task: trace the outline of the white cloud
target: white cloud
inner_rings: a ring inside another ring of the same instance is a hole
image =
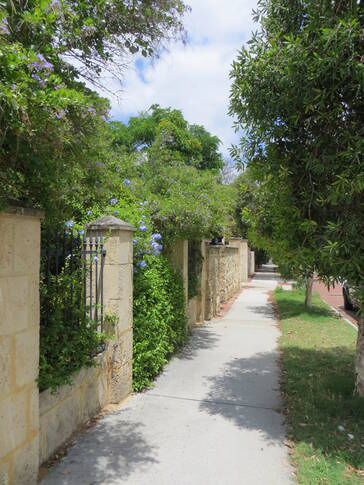
[[[181,109],[186,119],[191,123],[201,124],[214,134],[218,135],[224,144],[222,150],[226,155],[229,145],[237,139],[232,127],[232,121],[227,114],[230,84],[229,75],[231,64],[244,42],[249,39],[251,31],[255,28],[251,18],[251,11],[256,5],[256,0],[195,0],[190,3],[192,10],[185,20],[185,24],[190,40],[186,46],[175,44],[156,61],[144,63],[141,70],[140,61],[136,60],[133,66],[126,72],[121,94],[118,99],[111,97],[113,119],[124,119],[145,109],[155,103]],[[110,90],[115,91],[121,88],[114,82],[105,82]]]

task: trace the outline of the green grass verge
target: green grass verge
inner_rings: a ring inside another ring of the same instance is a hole
[[[334,317],[328,306],[315,295],[312,310],[306,311],[303,304],[304,294],[301,290],[285,291],[278,289],[274,292],[281,322],[282,336],[280,342],[282,353],[282,388],[287,407],[288,437],[293,444],[292,455],[297,472],[298,484],[364,484],[364,399],[353,396],[354,382],[354,360],[356,340],[356,331],[341,319]],[[340,431],[340,427],[344,427],[344,431]]]

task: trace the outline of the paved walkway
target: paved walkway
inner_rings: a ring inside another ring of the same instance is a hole
[[[43,485],[94,485],[98,484],[161,485],[282,485],[291,483],[291,469],[288,463],[288,453],[283,443],[285,435],[278,387],[277,340],[279,334],[267,293],[276,286],[275,274],[261,271],[240,295],[225,316],[195,330],[189,344],[182,354],[172,360],[151,390],[134,396],[119,410],[102,418],[95,427],[79,438],[64,460],[51,471],[43,481]]]

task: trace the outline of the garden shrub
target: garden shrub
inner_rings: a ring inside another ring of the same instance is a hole
[[[41,322],[40,331],[40,359],[38,384],[40,391],[47,389],[56,390],[59,386],[71,383],[71,375],[83,367],[89,367],[95,365],[94,356],[103,349],[104,335],[98,331],[96,322],[92,321],[85,313],[82,303],[82,298],[78,298],[77,293],[81,295],[83,290],[82,285],[83,277],[81,269],[77,268],[71,271],[66,266],[60,274],[51,276],[46,283],[41,277],[40,286],[40,318]]]
[[[185,342],[187,331],[183,285],[181,277],[174,271],[165,257],[161,256],[146,256],[145,260],[148,266],[144,269],[139,269],[135,272],[134,283],[134,346],[133,369],[133,382],[134,390],[139,391],[149,386],[167,362],[169,357]]]

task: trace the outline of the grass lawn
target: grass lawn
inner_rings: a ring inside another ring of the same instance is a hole
[[[305,311],[303,303],[305,294],[300,290],[286,291],[277,288],[275,297],[281,321],[282,336],[280,342],[282,353],[282,388],[287,407],[288,437],[292,444],[292,457],[297,470],[298,484],[364,484],[364,399],[353,397],[354,379],[354,361],[356,338],[356,331],[342,320],[332,315],[330,308],[315,295],[313,301],[313,308],[309,311]]]

